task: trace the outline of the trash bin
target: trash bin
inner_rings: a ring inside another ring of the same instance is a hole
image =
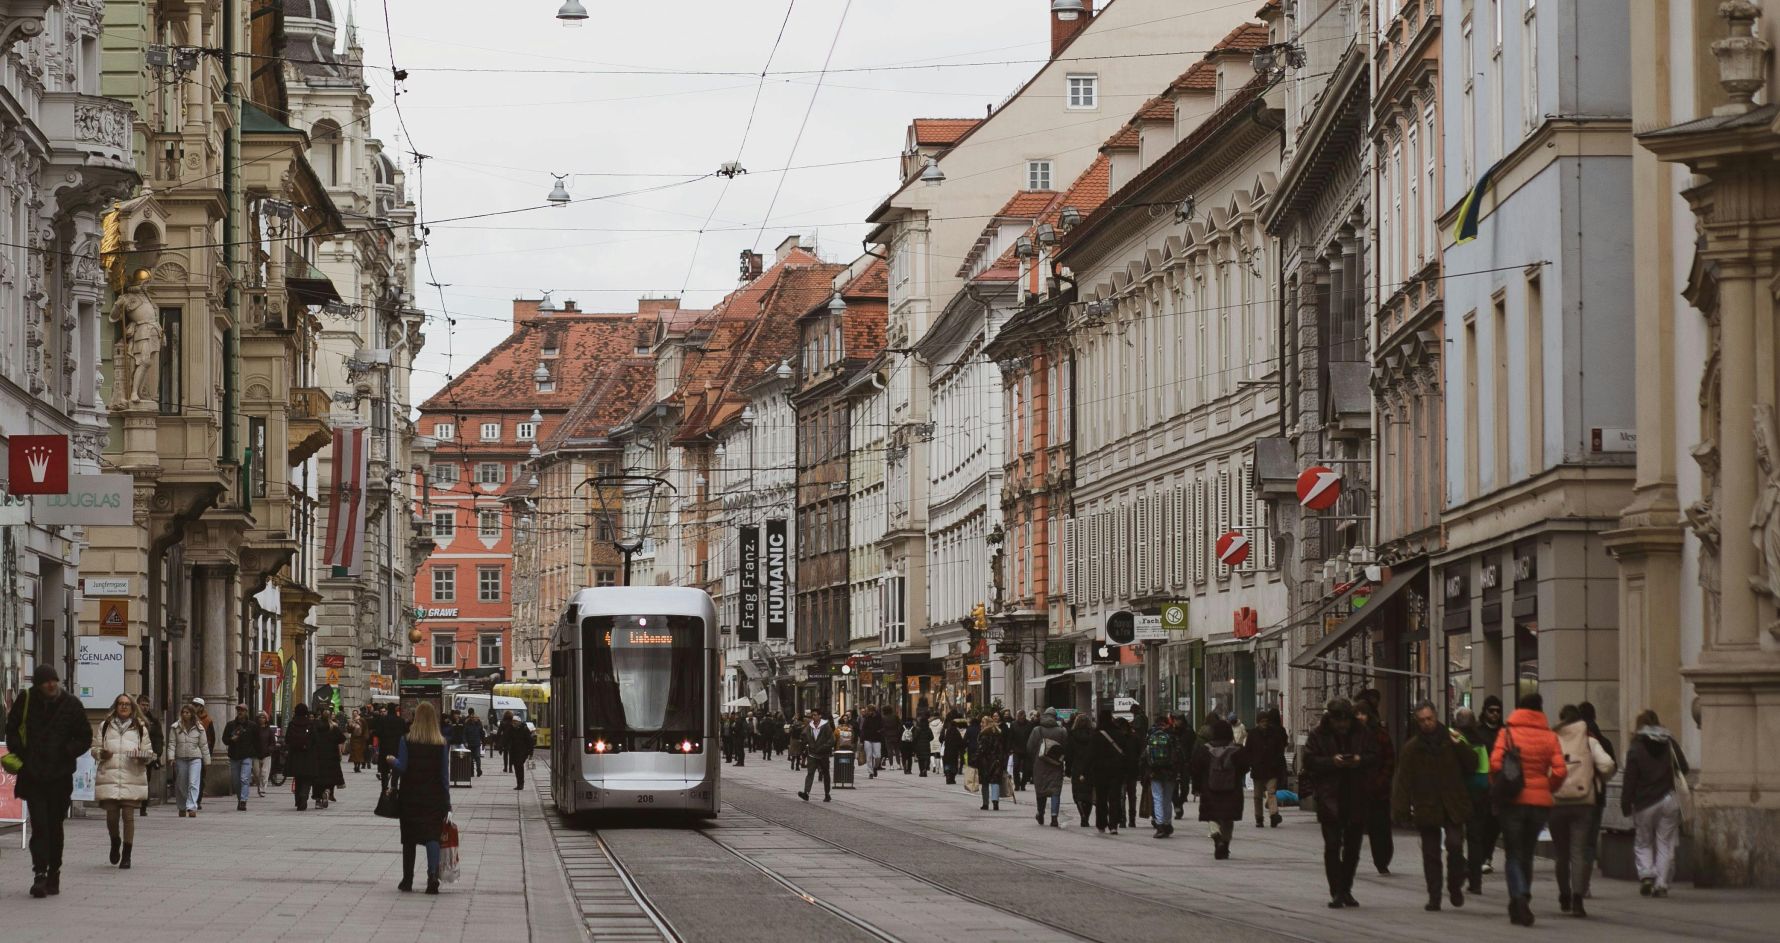
[[[474,761],[469,749],[456,748],[450,751],[449,764],[449,774],[450,782],[453,787],[461,785],[467,788],[473,788],[472,781],[474,770]]]
[[[832,758],[832,785],[836,788],[852,788],[854,784],[855,755],[849,752],[845,753],[837,752]]]

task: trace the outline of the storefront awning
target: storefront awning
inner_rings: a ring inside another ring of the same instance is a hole
[[[1025,684],[1032,687],[1042,686],[1051,681],[1090,671],[1093,666],[1082,666],[1054,673],[1026,679]]]
[[[1423,562],[1394,572],[1390,580],[1378,591],[1374,592],[1366,604],[1347,618],[1334,630],[1292,660],[1291,667],[1303,669],[1318,667],[1315,663],[1323,659],[1327,654],[1346,642],[1356,633],[1366,628],[1374,617],[1385,608],[1385,604],[1425,572],[1427,563]]]

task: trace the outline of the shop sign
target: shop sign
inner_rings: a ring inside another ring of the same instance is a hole
[[[786,519],[770,519],[765,522],[764,576],[764,598],[766,639],[787,639],[789,606],[788,589],[788,572],[789,566],[787,524]]]
[[[134,524],[134,478],[128,474],[71,475],[60,493],[41,493],[32,499],[32,521],[40,525],[85,525],[128,526]]]
[[[421,618],[458,618],[459,608],[452,608],[430,608],[422,609],[416,608],[417,615]]]
[[[79,584],[81,594],[88,597],[114,597],[131,595],[130,577],[88,577],[80,579]]]
[[[1258,612],[1250,607],[1242,607],[1235,611],[1233,622],[1233,637],[1240,639],[1252,638],[1258,634]]]
[[[861,671],[859,677],[861,686],[873,686],[875,675],[873,671]]]
[[[94,636],[77,637],[77,663],[74,690],[77,697],[86,704],[110,704],[125,690],[124,640]]]
[[[1046,644],[1044,659],[1044,669],[1048,673],[1064,671],[1074,667],[1076,654],[1076,646],[1069,642],[1051,642]]]
[[[1135,614],[1133,622],[1134,631],[1133,638],[1137,642],[1165,640],[1169,637],[1160,615]]]
[[[1341,475],[1326,466],[1314,465],[1301,472],[1296,481],[1296,493],[1302,507],[1315,511],[1322,511],[1333,507],[1341,495]]]
[[[258,673],[261,678],[280,678],[283,673],[280,655],[276,652],[265,652],[260,655]]]
[[[1078,668],[1087,667],[1092,664],[1092,643],[1086,642],[1078,642],[1075,647],[1075,652],[1074,667]]]
[[[321,657],[321,666],[325,668],[343,668],[345,665],[345,655],[340,653],[324,653]]]
[[[368,677],[368,687],[372,693],[383,694],[394,693],[394,682],[392,676],[380,674],[373,674]]]
[[[1165,629],[1176,631],[1188,629],[1189,605],[1187,601],[1177,601],[1162,605],[1160,616],[1162,625]]]
[[[745,643],[759,642],[760,610],[759,576],[760,564],[760,529],[755,525],[750,524],[738,526],[738,544],[739,566],[738,570],[739,602],[738,641]]]
[[[70,491],[70,456],[69,437],[65,435],[12,435],[9,440],[8,471],[10,492],[15,495],[63,495]]]
[[[982,665],[978,663],[973,663],[965,666],[966,679],[966,683],[975,685],[982,683]]]

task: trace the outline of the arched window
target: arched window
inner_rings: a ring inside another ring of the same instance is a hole
[[[313,126],[310,133],[309,159],[313,170],[324,186],[332,187],[343,184],[348,176],[348,169],[345,165],[343,133],[339,125],[330,119],[324,119]]]

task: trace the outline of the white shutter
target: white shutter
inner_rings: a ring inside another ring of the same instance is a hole
[[[1149,536],[1147,516],[1145,512],[1148,498],[1139,494],[1133,506],[1134,513],[1133,532],[1135,549],[1134,558],[1137,592],[1141,593],[1147,588],[1149,579],[1149,558],[1146,540]]]
[[[1166,589],[1167,583],[1164,570],[1166,563],[1166,530],[1164,525],[1166,496],[1164,492],[1159,491],[1152,495],[1149,505],[1151,522],[1149,530],[1152,538],[1148,548],[1151,559],[1151,592],[1161,592]]]
[[[1058,575],[1059,585],[1054,589],[1060,589],[1062,597],[1067,600],[1073,593],[1074,540],[1074,519],[1066,519],[1061,522],[1062,528],[1060,538],[1061,564]]]
[[[1117,542],[1116,513],[1109,509],[1102,512],[1102,566],[1103,570],[1102,583],[1102,602],[1111,601],[1116,595],[1117,577],[1117,559],[1116,554]]]
[[[1115,598],[1123,599],[1129,595],[1131,564],[1129,553],[1130,510],[1129,505],[1118,507],[1115,513],[1115,527],[1113,563],[1115,578]]]
[[[1109,535],[1110,515],[1104,509],[1096,513],[1095,541],[1095,564],[1097,571],[1095,582],[1095,599],[1099,602],[1104,602],[1110,595],[1110,569],[1108,565],[1112,542]]]
[[[1189,551],[1190,537],[1186,530],[1185,487],[1177,484],[1172,490],[1170,528],[1173,533],[1173,542],[1170,549],[1171,569],[1171,587],[1178,588],[1187,583],[1187,572],[1186,557]]]
[[[1188,529],[1192,545],[1192,579],[1194,583],[1203,583],[1206,578],[1206,558],[1209,552],[1208,542],[1211,538],[1206,534],[1206,489],[1204,480],[1196,478],[1192,485],[1192,501],[1190,521]]]
[[[1100,593],[1100,568],[1099,551],[1098,513],[1089,513],[1083,521],[1085,542],[1084,551],[1088,576],[1085,595],[1088,602],[1098,601]]]
[[[1238,477],[1235,490],[1236,515],[1239,529],[1249,540],[1249,557],[1237,568],[1243,572],[1253,572],[1259,568],[1259,545],[1263,539],[1256,526],[1257,516],[1253,492],[1252,475],[1253,465],[1250,459],[1240,464],[1237,470]]]
[[[1232,529],[1229,472],[1220,468],[1215,475],[1214,510],[1215,522],[1212,537],[1214,541]],[[1220,579],[1228,577],[1230,570],[1219,560],[1214,571]]]

